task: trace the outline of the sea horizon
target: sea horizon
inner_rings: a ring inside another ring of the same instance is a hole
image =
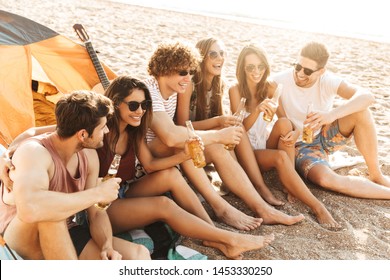
[[[388,26],[390,26],[390,18],[387,14],[386,2],[381,0],[357,0],[353,2],[338,0],[328,0],[326,3],[322,0],[317,1],[309,0],[294,0],[296,1],[282,0],[265,1],[259,0],[227,0],[223,1],[197,0],[195,5],[189,2],[185,2],[178,0],[167,0],[163,1],[155,0],[109,0],[127,4],[203,15],[241,21],[281,28],[299,30],[307,32],[319,33],[386,43],[390,43],[390,32]]]

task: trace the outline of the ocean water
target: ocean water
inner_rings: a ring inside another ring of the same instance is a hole
[[[149,7],[201,14],[220,17],[231,18],[284,28],[288,28],[301,30],[369,40],[380,42],[390,43],[390,11],[387,7],[387,1],[383,0],[357,0],[353,1],[345,0],[237,0],[198,0],[194,1],[172,0],[112,0],[112,1]]]

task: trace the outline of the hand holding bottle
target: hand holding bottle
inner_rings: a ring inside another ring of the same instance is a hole
[[[111,179],[104,180],[102,179],[96,188],[98,192],[99,202],[94,205],[96,207],[101,210],[106,210],[111,204],[111,202],[118,198],[118,191],[120,186],[121,178],[109,178]]]
[[[95,208],[96,207],[101,210],[105,210],[109,207],[111,203],[110,202],[116,199],[118,193],[119,185],[120,181],[121,183],[121,178],[115,178],[117,174],[119,168],[121,157],[121,155],[117,154],[115,154],[114,158],[111,163],[107,174],[102,180],[102,184],[103,183],[107,181],[107,183],[105,184],[110,183],[105,190],[109,192],[111,194],[112,189],[114,186],[116,189],[116,196],[111,199],[107,200],[103,199],[103,202],[99,202],[95,204]],[[115,183],[115,185],[112,184]]]
[[[271,122],[275,114],[276,110],[278,106],[279,99],[283,88],[282,84],[278,84],[273,96],[271,99],[266,99],[259,105],[263,105],[263,110],[264,114],[263,115],[263,119],[268,122]]]
[[[205,158],[203,150],[204,150],[203,142],[200,137],[196,134],[194,129],[190,120],[188,120],[187,122],[186,120],[186,125],[189,138],[186,142],[188,146],[189,150],[193,163],[196,168],[203,168],[206,164]]]

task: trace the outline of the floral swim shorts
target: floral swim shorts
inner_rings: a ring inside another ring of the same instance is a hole
[[[330,166],[328,162],[328,155],[334,152],[343,148],[350,140],[352,136],[346,137],[340,133],[339,128],[338,122],[336,119],[333,123],[323,126],[319,134],[313,139],[313,143],[309,144],[304,143],[300,141],[296,143],[295,152],[296,157],[295,167],[299,174],[305,178],[307,178],[308,173],[312,167],[318,164],[322,164],[328,166]]]

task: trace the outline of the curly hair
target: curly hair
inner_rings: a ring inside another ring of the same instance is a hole
[[[148,73],[156,78],[163,76],[168,76],[178,72],[182,70],[193,69],[197,69],[199,64],[201,60],[201,57],[198,50],[194,47],[189,44],[180,42],[176,42],[172,43],[161,43],[155,51],[149,61],[148,68]]]

